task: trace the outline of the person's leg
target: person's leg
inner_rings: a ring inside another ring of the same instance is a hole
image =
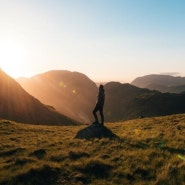
[[[100,111],[101,120],[101,124],[104,125],[104,119],[103,108],[101,108]]]
[[[98,107],[96,105],[93,111],[93,113],[95,120],[95,122],[99,123],[98,122],[98,118],[96,112],[98,111]]]

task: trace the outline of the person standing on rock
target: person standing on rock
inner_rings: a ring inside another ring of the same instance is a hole
[[[103,85],[100,85],[99,88],[99,92],[97,97],[97,101],[95,107],[93,111],[93,113],[95,120],[96,123],[99,123],[98,120],[97,114],[96,114],[98,110],[100,113],[101,119],[101,123],[99,124],[104,125],[104,117],[103,110],[105,98],[104,88]]]

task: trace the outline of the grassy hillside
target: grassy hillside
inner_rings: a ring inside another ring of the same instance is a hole
[[[83,129],[87,126],[62,126],[58,127],[50,126],[36,126],[20,124],[3,120],[0,121],[0,185],[45,185],[81,185],[85,184],[98,185],[118,185],[129,184],[139,185],[143,184],[158,185],[183,185],[185,181],[185,114],[164,117],[148,118],[123,122],[122,123],[106,124],[106,127],[120,138],[114,139],[104,138],[100,139],[96,138],[90,140],[80,139],[75,139],[75,136],[79,130]]]

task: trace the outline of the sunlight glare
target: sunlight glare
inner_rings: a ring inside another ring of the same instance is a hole
[[[6,72],[11,76],[13,77],[17,77],[20,76],[22,70],[24,70],[23,67],[24,65],[25,67],[25,59],[26,51],[24,45],[18,40],[12,40],[8,39],[10,40],[5,40],[0,42],[0,68]]]

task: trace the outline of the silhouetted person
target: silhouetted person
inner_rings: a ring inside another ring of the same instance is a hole
[[[98,111],[100,112],[101,120],[101,124],[104,125],[104,117],[103,110],[105,98],[105,95],[103,85],[100,85],[99,87],[99,91],[97,99],[97,102],[93,111],[94,119],[95,117],[95,122],[99,123],[98,120],[98,118],[96,112]]]

